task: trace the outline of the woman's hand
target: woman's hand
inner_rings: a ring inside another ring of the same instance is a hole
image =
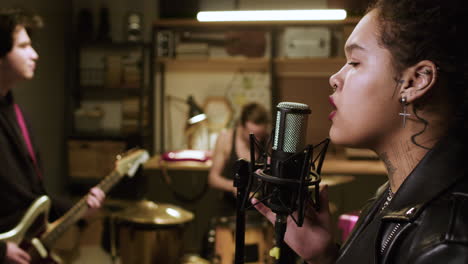
[[[335,245],[332,235],[331,221],[328,203],[328,186],[325,185],[320,192],[320,211],[315,210],[311,202],[306,205],[304,222],[302,227],[298,227],[292,219],[288,217],[287,227],[285,237],[285,242],[303,259],[310,263],[333,263],[336,258],[338,253],[338,249]],[[274,213],[267,207],[254,198],[252,200],[252,204],[256,204],[255,208],[262,214],[272,223],[274,224],[277,215]]]
[[[31,258],[29,254],[22,249],[16,244],[12,242],[6,242],[6,263],[21,264],[29,264],[31,260]]]

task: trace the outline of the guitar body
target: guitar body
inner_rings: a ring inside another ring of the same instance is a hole
[[[0,233],[0,241],[9,242],[13,242],[17,244],[31,255],[32,259],[31,263],[36,264],[57,264],[61,262],[58,258],[54,257],[42,246],[46,250],[41,252],[46,254],[45,258],[41,257],[37,247],[41,247],[39,238],[46,230],[48,226],[48,218],[51,202],[49,198],[44,195],[35,200],[31,206],[28,209],[19,223],[14,228],[9,231],[4,233]]]
[[[9,231],[4,233],[0,233],[0,241],[6,241],[13,242],[19,245],[23,240],[23,239],[28,237],[32,239],[38,232],[43,232],[46,230],[40,230],[41,227],[44,228],[47,226],[48,220],[47,222],[49,211],[51,206],[51,202],[49,198],[44,195],[35,200],[25,213],[19,224],[16,225],[13,229]]]

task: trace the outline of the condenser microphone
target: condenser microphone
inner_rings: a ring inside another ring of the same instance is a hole
[[[311,112],[308,105],[300,103],[290,102],[282,102],[277,105],[277,112],[272,151],[270,169],[267,173],[271,175],[273,179],[278,179],[271,181],[274,183],[267,186],[267,192],[272,194],[269,199],[268,204],[272,211],[276,213],[275,228],[275,233],[276,245],[269,254],[276,258],[278,263],[288,263],[291,256],[285,256],[284,252],[279,252],[285,250],[284,241],[284,235],[286,231],[287,221],[287,216],[298,209],[299,205],[299,197],[303,196],[302,190],[306,190],[299,183],[303,183],[305,176],[305,168],[308,168],[309,163],[306,149],[305,139],[307,130],[308,116]]]
[[[273,145],[272,147],[271,164],[269,174],[280,179],[287,179],[298,180],[303,172],[305,160],[305,154],[304,150],[306,146],[305,140],[307,131],[308,117],[311,111],[308,105],[294,102],[282,102],[277,105],[276,125],[275,125]],[[296,190],[286,183],[288,181],[282,181],[286,184],[279,184],[273,187],[270,191],[279,194],[272,197],[270,201],[270,208],[276,213],[288,214],[292,210],[296,209],[294,205],[294,201],[298,195]]]

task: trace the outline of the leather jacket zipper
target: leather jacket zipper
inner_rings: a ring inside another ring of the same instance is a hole
[[[400,223],[397,223],[385,241],[383,242],[382,247],[380,252],[381,254],[382,257],[387,248],[391,241],[394,237],[401,225]]]

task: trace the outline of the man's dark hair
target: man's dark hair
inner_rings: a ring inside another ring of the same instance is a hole
[[[0,58],[2,58],[11,51],[14,41],[13,37],[16,30],[17,30],[17,26],[23,26],[30,35],[31,33],[31,29],[39,28],[43,25],[41,17],[37,15],[32,12],[22,8],[0,8]]]

